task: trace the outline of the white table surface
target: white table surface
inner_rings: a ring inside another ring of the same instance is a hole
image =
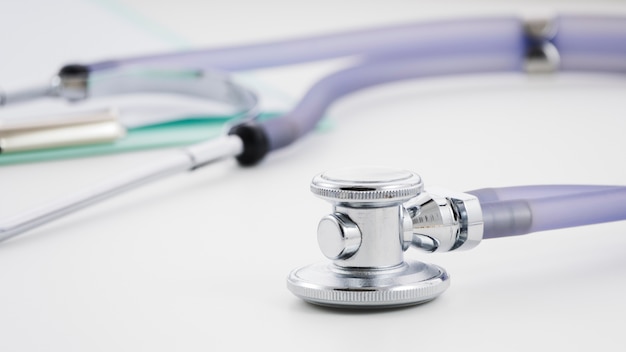
[[[406,256],[445,266],[452,278],[452,286],[439,298],[425,305],[402,309],[360,312],[325,309],[304,303],[285,289],[285,278],[291,269],[324,259],[317,246],[315,232],[318,220],[330,210],[330,205],[309,193],[309,181],[317,172],[349,165],[377,165],[416,170],[426,183],[463,191],[477,188],[533,184],[626,184],[624,107],[626,78],[596,75],[568,75],[530,78],[517,75],[499,75],[407,82],[371,89],[351,96],[333,106],[328,115],[333,128],[312,135],[293,146],[270,156],[256,168],[243,169],[228,161],[141,188],[42,227],[0,245],[0,351],[208,351],[258,349],[315,351],[376,350],[573,350],[622,351],[626,309],[626,221],[485,241],[472,251],[431,255],[410,250]],[[390,1],[244,2],[205,2],[95,1],[65,0],[54,2],[30,0],[6,3],[1,14],[0,84],[16,84],[46,78],[64,63],[204,45],[220,45],[443,17],[500,13],[543,14],[560,9],[589,13],[626,13],[624,2],[553,3],[445,2],[432,6],[424,2]],[[0,167],[0,219],[159,157],[163,150],[138,153]],[[332,64],[268,70],[255,76],[296,98]]]

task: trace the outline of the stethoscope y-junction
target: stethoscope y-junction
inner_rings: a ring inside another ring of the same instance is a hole
[[[626,18],[580,16],[561,16],[549,21],[526,21],[511,17],[436,22],[392,27],[248,46],[192,51],[66,66],[56,75],[51,83],[21,91],[0,93],[0,105],[10,105],[45,97],[63,98],[72,101],[108,95],[138,92],[171,92],[211,99],[232,105],[243,119],[231,124],[221,137],[166,154],[157,162],[126,173],[55,202],[0,221],[1,241],[122,192],[182,171],[190,171],[222,159],[234,157],[244,166],[255,165],[268,154],[291,144],[312,131],[328,107],[343,96],[368,87],[401,80],[448,75],[507,72],[535,73],[585,71],[621,73],[626,72]],[[412,246],[430,252],[472,248],[485,238],[501,237],[558,228],[626,219],[626,188],[619,186],[533,186],[479,190],[462,193],[443,190],[424,190],[420,177],[409,171],[372,168],[355,168],[322,173],[314,178],[311,187],[314,194],[332,203],[333,211],[321,220],[318,229],[318,239],[322,253],[333,261],[292,271],[287,285],[294,294],[313,303],[343,307],[380,307],[410,305],[427,301],[442,293],[449,284],[447,273],[437,266],[404,260],[403,252]],[[234,82],[225,73],[328,59],[352,58],[355,64],[317,81],[291,111],[276,118],[259,120],[255,93]],[[88,141],[81,133],[84,126],[106,125],[99,119],[86,121],[59,121],[42,125],[24,124],[5,126],[0,135],[0,148],[6,152],[38,147],[71,145]],[[126,126],[114,118],[105,124],[123,132]],[[569,206],[576,199],[592,205],[583,210]]]

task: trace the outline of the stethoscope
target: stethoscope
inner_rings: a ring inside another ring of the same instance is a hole
[[[234,157],[243,167],[259,163],[268,154],[291,144],[312,131],[330,104],[347,94],[379,84],[413,78],[469,73],[512,72],[596,71],[622,73],[626,71],[626,18],[561,16],[552,20],[526,21],[515,18],[491,18],[438,22],[384,28],[249,46],[193,51],[66,66],[54,78],[51,84],[18,92],[0,93],[0,106],[45,97],[58,97],[73,101],[113,94],[135,92],[175,92],[210,98],[233,105],[243,117],[230,125],[221,137],[166,154],[160,160],[55,202],[2,221],[0,225],[0,242],[28,230],[125,191],[182,171],[191,171],[219,160]],[[626,219],[626,188],[622,186],[529,186],[457,192],[438,189],[424,190],[421,178],[411,171],[365,167],[358,167],[324,172],[313,178],[310,191],[333,205],[331,213],[320,220],[317,233],[321,251],[331,261],[294,270],[288,277],[288,288],[296,295],[311,303],[339,307],[367,308],[392,307],[418,304],[434,299],[449,286],[449,277],[445,270],[437,266],[404,259],[403,252],[412,246],[432,253],[474,248],[483,239],[524,234],[532,232]],[[290,112],[276,118],[264,120],[257,119],[257,96],[222,73],[341,57],[352,57],[356,63],[317,82]],[[572,207],[573,201],[587,207]]]

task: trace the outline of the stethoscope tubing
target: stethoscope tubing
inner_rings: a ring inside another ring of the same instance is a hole
[[[224,158],[253,153],[249,165],[260,161],[266,153],[289,145],[310,132],[332,103],[343,96],[371,86],[400,80],[456,74],[523,71],[528,42],[537,38],[529,38],[519,18],[501,18],[442,22],[394,27],[250,46],[184,52],[95,63],[87,66],[93,72],[136,67],[208,67],[232,71],[253,69],[354,55],[360,63],[325,77],[313,86],[291,112],[275,119],[256,121],[248,128],[234,128],[229,136],[187,148],[161,163],[129,172],[113,181],[70,197],[56,205],[42,207],[37,211],[15,217],[0,225],[0,241],[121,192],[174,173],[193,169]],[[493,219],[492,224],[485,224],[486,238],[495,237],[504,224],[515,223],[517,214],[508,219],[501,216],[502,210],[522,209],[524,226],[500,232],[503,236],[592,223],[625,219],[626,188],[595,189],[588,192],[577,189],[543,189],[548,196],[515,199],[513,190],[501,191],[500,199],[483,202],[489,219]],[[541,39],[555,45],[560,55],[559,68],[566,71],[607,71],[621,73],[626,70],[626,18],[562,16],[556,19],[556,32]],[[595,208],[585,216],[569,210],[568,202],[583,201]],[[266,149],[261,152],[252,149],[260,146]],[[579,186],[586,189],[593,186]]]
[[[467,193],[477,196],[480,202],[483,215],[484,227],[483,239],[491,238],[506,237],[542,231],[622,220],[626,220],[626,186],[567,185],[540,185],[538,186],[528,186],[474,190]]]

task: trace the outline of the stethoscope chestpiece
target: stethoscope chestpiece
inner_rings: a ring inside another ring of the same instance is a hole
[[[376,308],[395,307],[419,304],[434,299],[449,287],[449,278],[445,270],[437,266],[404,259],[404,252],[414,240],[414,226],[411,214],[404,205],[407,201],[416,199],[423,191],[422,179],[413,172],[382,168],[360,167],[322,173],[312,180],[311,189],[315,195],[332,203],[334,211],[321,219],[318,228],[318,241],[323,254],[332,261],[308,266],[294,270],[288,277],[287,284],[290,291],[307,302],[320,305],[344,308]]]

